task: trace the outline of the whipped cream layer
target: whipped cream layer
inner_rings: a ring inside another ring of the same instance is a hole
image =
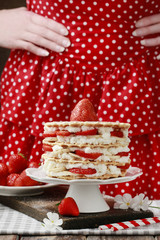
[[[70,169],[75,168],[87,169],[89,168],[97,170],[95,174],[87,174],[83,176],[86,176],[88,178],[98,178],[104,175],[108,175],[108,177],[119,176],[121,176],[124,171],[125,170],[122,170],[116,166],[111,165],[99,164],[95,165],[92,163],[87,164],[81,163],[74,164],[68,163],[58,163],[53,161],[47,160],[44,163],[43,167],[47,175],[53,177],[72,176],[77,176],[78,174],[73,173],[69,171]]]
[[[130,161],[129,157],[129,153],[128,156],[123,156],[117,154],[120,153],[122,152],[127,154],[129,152],[129,148],[127,147],[119,147],[118,149],[114,148],[111,148],[111,152],[107,151],[107,149],[103,148],[92,148],[88,147],[84,148],[72,147],[67,149],[68,148],[63,148],[63,147],[59,145],[55,145],[52,147],[52,151],[44,152],[46,153],[42,156],[44,157],[55,158],[70,160],[74,160],[79,159],[77,160],[85,161],[86,159],[86,157],[82,157],[77,154],[76,153],[77,150],[86,153],[98,153],[102,154],[102,155],[96,158],[95,161],[100,161],[109,162],[114,161],[117,163],[123,163],[121,164],[127,163]],[[92,161],[92,157],[87,157],[87,159],[91,159]],[[117,155],[114,155],[115,152]]]

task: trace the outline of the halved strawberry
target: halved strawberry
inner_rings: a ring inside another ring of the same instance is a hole
[[[113,131],[110,133],[112,137],[113,136],[122,138],[124,136],[123,133],[124,132],[122,132],[118,130],[119,131],[115,130],[116,131]]]
[[[56,134],[60,136],[68,136],[72,134],[68,131],[66,130],[62,130],[60,131],[56,131]]]
[[[95,174],[96,172],[96,170],[91,168],[86,169],[78,168],[73,168],[69,170],[71,172],[76,174],[87,175]]]
[[[74,133],[77,135],[85,135],[83,136],[92,135],[96,135],[98,131],[97,129],[92,129],[90,130],[82,131]]]
[[[46,151],[52,151],[52,146],[45,144],[43,144],[43,150]]]
[[[57,136],[56,131],[54,132],[43,133],[43,136],[44,138],[49,137],[56,137]]]
[[[76,150],[75,153],[76,154],[79,156],[86,158],[92,159],[96,159],[103,154],[101,153],[85,153],[84,151],[80,150]]]

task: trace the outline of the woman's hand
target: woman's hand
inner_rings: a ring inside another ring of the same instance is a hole
[[[133,32],[133,35],[139,37],[144,37],[144,38],[141,42],[142,45],[149,46],[156,46],[160,45],[160,14],[156,14],[151,16],[145,17],[143,18],[138,21],[137,21],[136,25],[137,29]],[[154,34],[156,34],[159,33],[159,36],[151,38],[147,38],[147,35]]]
[[[45,49],[51,50],[57,52],[63,52],[65,48],[70,45],[70,40],[66,37],[68,34],[68,30],[61,24],[53,20],[46,18],[34,13],[27,10],[27,9],[23,7],[21,8],[17,8],[9,10],[0,10],[0,46],[5,48],[14,49],[23,49],[31,52],[37,55],[42,56],[46,56],[50,53]]]

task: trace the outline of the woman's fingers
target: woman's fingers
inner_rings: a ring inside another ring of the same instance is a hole
[[[64,36],[68,35],[68,31],[66,27],[65,27],[61,24],[53,20],[46,18],[34,13],[30,12],[31,16],[31,20],[34,24],[39,25],[47,29],[47,28],[51,30],[52,31]]]
[[[158,34],[160,35],[160,14],[156,14],[151,16],[145,17],[143,18],[138,21],[137,21],[136,25],[137,29],[132,33],[134,35],[132,36],[143,37],[145,38],[142,41],[141,39],[141,44],[147,46],[156,46],[160,45],[160,36],[156,37],[158,36],[151,38],[147,38],[146,36],[154,34]]]
[[[45,56],[49,54],[48,49],[56,52],[62,52],[67,47],[69,47],[70,43],[69,39],[67,38],[68,32],[67,28],[61,24],[51,19],[46,18],[35,13],[29,11],[25,8],[17,8],[9,10],[0,10],[0,20],[1,24],[0,33],[0,46],[12,49],[25,49],[40,56]]]
[[[54,41],[52,41],[37,34],[31,33],[27,33],[25,36],[25,38],[23,40],[31,43],[37,46],[44,48],[46,48],[52,51],[59,52],[63,52],[65,49],[66,48],[58,44]]]
[[[141,44],[147,46],[155,46],[160,45],[160,37],[156,37],[156,38],[147,39],[141,40]]]
[[[39,44],[40,42],[40,46],[44,47],[45,48],[49,48],[47,49],[53,50],[53,47],[49,47],[53,45],[56,47],[56,53],[58,50],[58,48],[61,52],[62,47],[65,48],[70,46],[70,42],[68,38],[64,36],[60,35],[53,31],[47,28],[40,26],[34,25],[34,24],[30,26],[27,33],[25,33],[25,38],[35,44]],[[47,41],[42,41],[46,39]]]
[[[155,15],[148,16],[141,19],[136,22],[136,26],[137,28],[142,27],[148,26],[151,25],[158,23],[160,23],[160,14],[153,14]]]
[[[16,43],[18,44],[18,48],[23,49],[32,53],[36,55],[44,57],[49,55],[49,52],[46,50],[35,45],[30,42],[24,41],[25,40],[20,40]]]
[[[160,33],[160,23],[158,23],[153,25],[152,25],[140,28],[139,28],[133,32],[133,35],[136,36],[146,36],[151,34]]]

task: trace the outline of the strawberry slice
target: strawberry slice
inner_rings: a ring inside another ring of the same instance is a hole
[[[69,170],[71,172],[76,174],[89,175],[97,173],[96,172],[96,170],[91,168],[86,169],[78,168],[73,168]]]
[[[56,134],[60,136],[68,136],[72,134],[68,131],[66,130],[62,130],[60,131],[56,131]]]
[[[45,144],[43,144],[43,150],[46,151],[52,151],[52,146]]]
[[[57,136],[56,131],[54,132],[43,133],[43,136],[44,138],[49,137],[56,137]]]
[[[70,118],[70,121],[98,121],[98,118],[96,114],[93,106],[91,102],[87,99],[82,99],[82,100],[78,102],[73,110],[72,110]]]
[[[118,130],[119,131],[115,130],[116,131],[113,131],[110,133],[112,137],[113,136],[122,138],[124,136],[123,133],[124,132],[122,132]]]
[[[123,169],[128,169],[130,165],[131,164],[127,163],[123,166],[118,166],[118,168]]]
[[[83,136],[92,135],[96,135],[98,131],[97,129],[92,129],[90,130],[83,131],[77,132],[76,131],[76,135],[83,135],[81,136],[85,135]]]
[[[84,151],[80,150],[76,150],[75,152],[77,155],[85,158],[96,159],[103,154],[99,153],[85,153]]]
[[[128,156],[129,153],[127,152],[121,152],[117,154],[115,155],[117,156],[121,156],[119,157]]]

